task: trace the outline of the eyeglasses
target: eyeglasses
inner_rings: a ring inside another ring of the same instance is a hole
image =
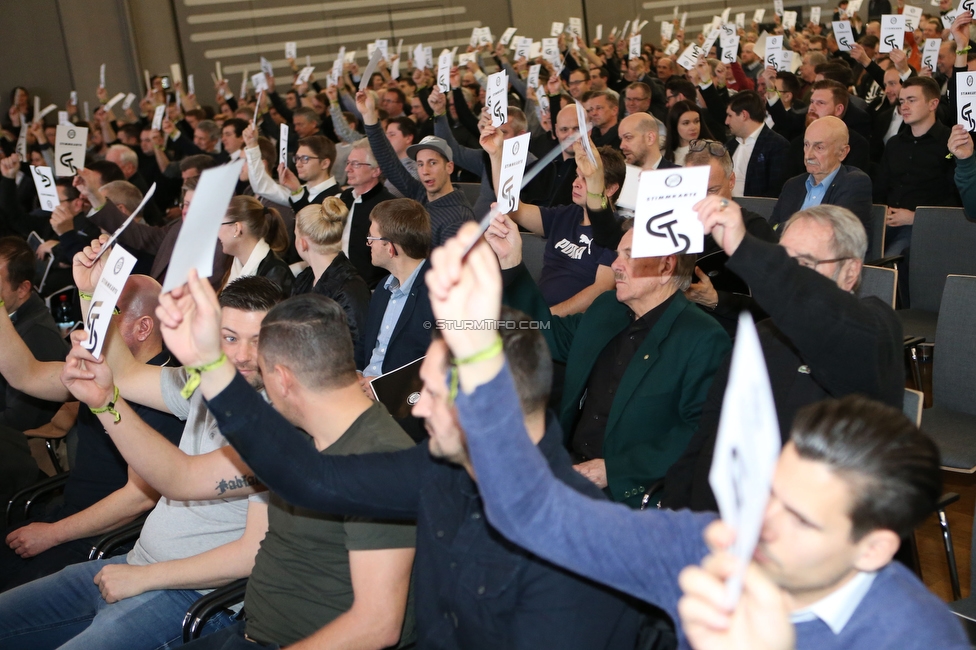
[[[380,241],[388,242],[393,243],[388,238],[380,237],[367,236],[366,239],[367,245],[370,246],[373,242]]]
[[[818,260],[805,255],[801,255],[793,258],[802,267],[814,270],[821,264],[835,263],[853,259],[852,257],[844,257],[822,260]]]
[[[320,160],[321,158],[313,156],[302,155],[304,156],[292,155],[292,162],[297,163],[301,162],[303,164],[307,164],[311,160]]]
[[[238,222],[234,221],[229,221],[227,222],[221,222],[221,225],[232,225]]]
[[[352,161],[347,160],[345,164],[346,167],[351,167],[357,170],[363,167],[367,167],[371,168],[374,166],[369,163],[367,163]]]
[[[694,139],[689,144],[689,152],[700,152],[707,149],[710,155],[720,157],[727,155],[727,150],[725,146],[719,142],[705,139]]]

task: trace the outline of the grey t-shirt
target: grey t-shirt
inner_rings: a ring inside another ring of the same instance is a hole
[[[268,504],[268,493],[264,491],[250,496],[202,501],[177,501],[162,497],[146,520],[138,541],[127,557],[127,563],[134,565],[142,565],[191,557],[239,539],[244,531],[249,501]],[[179,446],[181,450],[190,455],[202,455],[229,444],[219,431],[215,420],[205,405],[199,389],[187,401],[180,394],[188,376],[184,368],[161,368],[161,388],[163,399],[172,413],[186,422]]]

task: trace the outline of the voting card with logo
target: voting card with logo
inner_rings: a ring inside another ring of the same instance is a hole
[[[30,166],[41,209],[47,211],[53,211],[60,203],[54,176],[50,167],[44,166]]]
[[[508,122],[508,73],[503,70],[488,76],[487,85],[486,103],[491,119],[492,126],[499,127]]]
[[[930,71],[935,71],[937,66],[939,51],[943,40],[936,38],[931,39],[925,39],[921,60],[921,65],[924,67],[928,67]]]
[[[765,48],[765,62],[768,67],[772,67],[778,70],[782,70],[783,58],[783,35],[775,36],[771,35],[766,39]]]
[[[59,124],[56,131],[55,158],[55,173],[57,177],[72,176],[77,174],[79,169],[84,168],[87,146],[88,128],[72,125]]]
[[[895,49],[901,49],[904,45],[904,37],[906,18],[903,14],[895,15],[887,14],[881,16],[881,34],[880,38],[879,51],[883,53],[888,53]]]
[[[976,72],[960,72],[956,74],[956,89],[957,123],[964,126],[966,130],[971,132],[976,131]]]
[[[727,386],[724,397],[711,469],[709,473],[709,483],[716,498],[722,520],[735,531],[735,540],[730,550],[741,562],[741,570],[726,580],[727,606],[734,606],[741,593],[744,570],[751,560],[759,540],[774,473],[781,449],[780,429],[765,361],[755,324],[747,310],[740,315]]]
[[[136,258],[117,244],[112,249],[91,299],[89,311],[84,321],[85,331],[89,337],[80,345],[96,358],[100,356],[115,308],[124,286],[136,262]]]
[[[499,213],[508,214],[516,211],[519,206],[520,194],[529,148],[530,133],[524,133],[518,136],[506,139],[503,143],[503,151],[500,176],[496,199]]]
[[[852,45],[856,43],[850,21],[844,20],[842,21],[836,21],[832,22],[835,38],[839,49],[843,51],[851,51]]]
[[[702,252],[704,245],[704,230],[697,214],[691,207],[707,196],[710,168],[706,166],[647,171],[640,174],[635,212],[634,237],[632,248],[632,257],[656,257],[677,254]]]

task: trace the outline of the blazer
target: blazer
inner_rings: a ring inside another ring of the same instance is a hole
[[[401,367],[425,355],[431,341],[431,330],[435,321],[430,304],[428,291],[424,278],[430,263],[425,260],[413,284],[405,305],[392,334],[384,359],[382,369],[384,373]],[[376,287],[369,304],[369,310],[364,329],[356,347],[356,365],[358,370],[363,370],[367,367],[376,344],[382,320],[391,296],[390,291],[384,286],[385,280]]]
[[[343,253],[339,252],[336,257],[316,282],[312,268],[307,266],[295,279],[291,289],[292,296],[313,292],[335,300],[343,308],[354,344],[359,338],[369,310],[370,296],[369,288],[354,266]]]
[[[840,206],[848,209],[856,215],[863,224],[868,235],[870,247],[872,199],[872,182],[868,175],[855,167],[841,165],[821,203]],[[770,218],[770,225],[781,226],[799,209],[806,197],[805,183],[809,175],[805,173],[789,179],[785,184]]]
[[[294,276],[289,267],[273,250],[269,250],[267,254],[259,264],[255,274],[254,275],[266,278],[276,283],[282,290],[283,296],[290,296],[292,284],[294,280]]]
[[[714,373],[731,348],[730,339],[721,326],[678,292],[647,336],[630,362],[616,391],[604,434],[603,452],[607,471],[609,494],[613,500],[637,507],[646,488],[664,475],[668,468],[682,453],[695,430]],[[553,317],[541,294],[524,265],[506,272],[505,303],[526,312],[530,317],[545,324],[543,331],[555,361],[566,363],[565,382],[559,415],[564,434],[570,437],[580,414],[580,404],[596,361],[610,341],[634,322],[632,313],[611,290],[600,295],[584,313],[563,317]]]
[[[772,131],[768,126],[764,125],[758,137],[748,164],[744,190],[744,196],[768,197],[774,198],[778,196],[787,177],[785,172],[789,142],[780,135]],[[731,157],[740,144],[734,137],[725,143]]]

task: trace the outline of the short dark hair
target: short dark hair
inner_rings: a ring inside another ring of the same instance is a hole
[[[370,213],[370,220],[376,223],[381,235],[392,243],[400,247],[407,256],[413,259],[425,259],[429,255],[431,244],[431,227],[429,214],[420,203],[412,199],[401,198],[383,201],[376,205]]]
[[[671,91],[672,95],[682,95],[686,100],[695,101],[697,97],[695,86],[691,81],[683,77],[671,76],[665,84],[665,89]]]
[[[127,123],[119,127],[118,132],[119,134],[123,134],[123,133],[136,140],[140,139],[142,128],[137,124],[131,123]]]
[[[510,369],[523,413],[527,415],[536,413],[546,408],[551,393],[553,365],[552,356],[545,338],[539,329],[532,327],[534,321],[526,314],[516,309],[503,305],[501,309],[499,333],[502,340],[504,353]],[[441,330],[435,328],[432,332],[432,340],[439,340],[443,338]]]
[[[858,42],[862,47],[871,48],[878,48],[880,41],[878,37],[871,34],[867,34],[861,38]]]
[[[941,95],[940,87],[936,81],[930,77],[913,76],[902,82],[902,88],[917,86],[921,88],[926,100],[939,99]]]
[[[409,104],[405,94],[397,87],[387,87],[385,91],[387,93],[394,93],[397,97],[397,101],[404,106],[408,106]]]
[[[590,75],[589,70],[581,67],[578,67],[574,69],[569,73],[571,75],[575,73],[579,73],[583,75],[585,81],[590,81]]]
[[[328,138],[322,135],[312,135],[301,139],[297,142],[299,147],[303,146],[312,150],[315,155],[322,159],[328,159],[330,162],[330,169],[336,158],[336,147],[334,142]]]
[[[248,312],[268,312],[284,298],[282,291],[277,283],[262,276],[241,276],[231,282],[224,287],[219,296],[219,303],[222,308],[231,308]]]
[[[850,515],[852,523],[852,539],[856,542],[874,530],[890,530],[904,538],[935,509],[942,490],[939,450],[933,441],[921,432],[900,410],[860,396],[848,396],[841,399],[826,400],[806,406],[797,413],[792,430],[792,441],[800,457],[826,464],[834,474],[845,480],[852,488]]]
[[[67,177],[63,178],[60,178],[55,181],[56,186],[59,187],[64,188],[65,194],[68,201],[72,201],[78,199],[80,196],[80,192],[73,184],[73,177]]]
[[[243,131],[248,127],[248,123],[243,119],[234,117],[225,120],[222,125],[221,130],[231,125],[234,129],[236,137],[240,138],[243,134]]]
[[[284,365],[293,371],[303,386],[314,389],[341,387],[352,383],[357,379],[352,338],[344,310],[335,300],[316,293],[308,293],[287,299],[272,308],[262,322],[259,340],[259,353],[267,365]]]
[[[8,280],[15,289],[20,287],[25,282],[29,282],[33,287],[33,280],[35,273],[35,257],[25,239],[15,236],[0,237],[0,260],[6,263]]]
[[[94,160],[86,163],[86,168],[99,174],[103,184],[119,180],[126,180],[125,176],[120,167],[115,163],[105,160]]]
[[[753,90],[746,90],[733,95],[729,103],[729,108],[733,113],[738,114],[742,112],[746,112],[752,121],[761,123],[765,120],[766,114],[766,101],[759,93]]]
[[[830,61],[832,62],[821,63],[815,66],[815,74],[823,76],[825,80],[827,79],[836,81],[845,87],[853,86],[853,74],[850,67],[842,63]]]
[[[191,169],[195,169],[199,172],[218,166],[218,164],[212,156],[205,154],[195,154],[184,158],[180,161],[179,166],[181,173]]]
[[[603,146],[598,148],[599,153],[604,166],[604,181],[605,185],[616,184],[617,188],[613,195],[608,195],[609,199],[614,200],[619,194],[622,189],[626,174],[626,165],[624,157],[620,151],[610,146]]]
[[[389,119],[387,126],[392,125],[396,125],[404,137],[410,136],[416,142],[417,130],[416,123],[408,117],[404,116],[397,117]]]
[[[800,84],[795,74],[787,71],[777,71],[776,78],[782,81],[784,92],[788,92],[792,94],[793,98],[799,100]]]
[[[848,89],[840,82],[830,79],[825,79],[815,82],[812,86],[812,91],[823,90],[827,90],[831,92],[834,104],[840,104],[844,106],[844,114],[849,104],[850,95]]]
[[[293,111],[293,119],[296,117],[301,116],[317,125],[321,122],[318,115],[313,108],[305,106],[300,106]],[[324,103],[328,104],[327,98]]]

